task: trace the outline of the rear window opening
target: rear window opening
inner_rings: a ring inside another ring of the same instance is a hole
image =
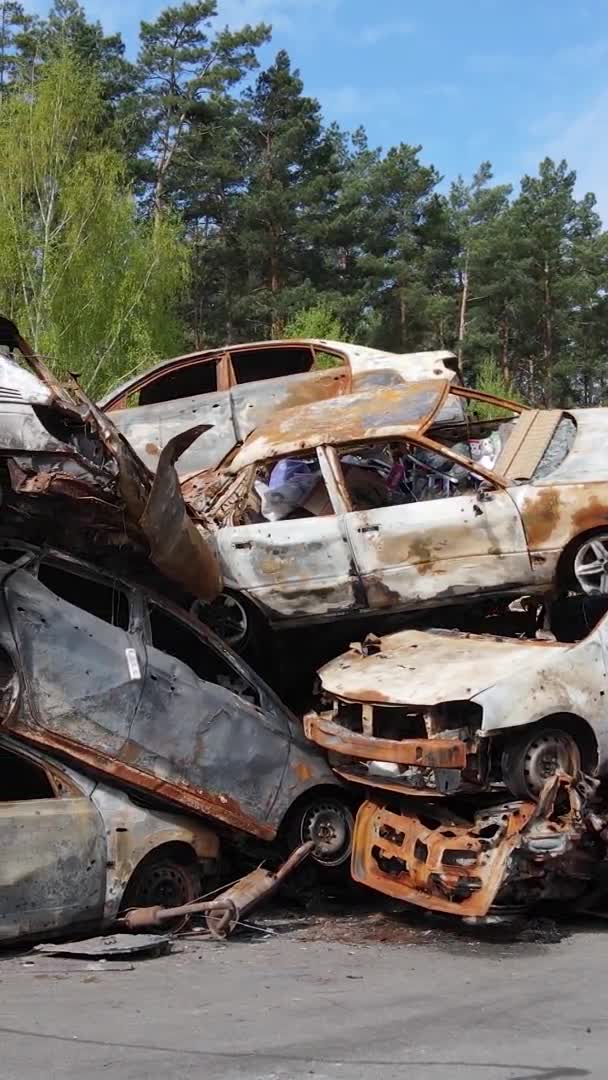
[[[315,358],[311,347],[285,347],[235,351],[231,350],[230,354],[234,375],[238,384],[264,380],[272,378],[279,378],[309,372],[313,366]]]
[[[38,580],[57,596],[78,608],[122,630],[129,630],[129,604],[125,593],[117,587],[84,577],[43,562],[38,569]]]
[[[551,440],[548,445],[531,479],[537,480],[551,474],[565,461],[573,446],[576,434],[576,422],[570,417],[564,416],[560,421]]]
[[[39,799],[54,798],[55,794],[49,779],[44,770],[27,759],[4,749],[0,749],[0,802],[12,802]]]

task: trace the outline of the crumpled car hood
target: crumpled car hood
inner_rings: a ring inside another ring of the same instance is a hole
[[[323,667],[319,673],[323,687],[330,694],[353,701],[418,706],[434,706],[446,701],[469,700],[499,680],[511,677],[526,667],[542,663],[548,649],[568,649],[567,645],[543,642],[525,641],[462,633],[455,631],[420,631],[408,630],[384,637],[379,651],[366,656],[359,649],[354,648]]]
[[[218,559],[200,516],[184,501],[174,464],[195,439],[208,430],[209,425],[199,425],[169,441],[161,456],[156,476],[149,471],[109,418],[90,401],[74,379],[69,393],[32,353],[27,358],[34,371],[29,371],[7,356],[0,355],[0,454],[4,460],[11,489],[4,492],[2,524],[43,529],[44,536],[29,537],[38,541],[61,535],[60,546],[85,545],[85,554],[91,554],[97,542],[109,552],[130,549],[145,555],[159,571],[189,594],[209,603],[223,588]]]

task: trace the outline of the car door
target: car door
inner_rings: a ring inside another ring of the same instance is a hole
[[[209,424],[212,429],[194,442],[178,461],[176,467],[180,476],[217,466],[235,444],[237,440],[232,414],[230,391],[226,390],[111,411],[111,419],[149,468],[155,472],[161,450],[172,437],[199,424]]]
[[[105,896],[106,848],[103,822],[97,810],[85,794],[57,798],[43,768],[29,759],[27,755],[8,750],[0,745],[0,935],[0,944],[27,935],[47,934],[65,928],[94,922],[102,917]]]
[[[467,596],[514,590],[531,584],[533,576],[524,530],[518,510],[508,492],[497,486],[491,490],[475,491],[346,514],[349,539],[370,609],[412,609],[422,605],[450,603]]]
[[[27,697],[29,717],[22,716],[15,722],[37,729],[38,737],[43,731],[49,744],[73,748],[76,758],[78,744],[90,748],[103,763],[117,755],[126,739],[141,694],[141,662],[138,658],[139,645],[136,634],[129,632],[130,618],[129,597],[123,589],[101,579],[92,579],[62,565],[43,561],[38,568],[38,578],[26,570],[19,569],[10,575],[4,587],[4,594],[20,662],[20,674]]]
[[[173,788],[173,798],[183,797],[185,803],[235,826],[264,836],[267,819],[279,789],[289,753],[290,735],[288,723],[264,709],[254,680],[248,681],[242,661],[231,662],[230,655],[220,644],[216,650],[190,623],[152,601],[149,605],[150,638],[147,647],[147,665],[141,704],[131,725],[128,754],[129,764],[161,778]]]
[[[319,463],[322,475],[305,506],[314,507],[314,515],[219,529],[215,538],[225,584],[250,596],[268,611],[270,620],[297,621],[331,617],[355,611],[361,602],[358,577],[353,562],[344,524],[344,515],[336,512],[336,496],[320,448]]]

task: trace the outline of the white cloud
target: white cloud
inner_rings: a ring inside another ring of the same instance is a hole
[[[333,15],[342,0],[218,0],[218,22],[232,26],[241,26],[246,23],[266,22],[272,24],[275,30],[291,31],[296,26],[305,28],[313,10],[316,19]]]
[[[342,86],[318,91],[314,95],[322,101],[326,114],[330,120],[333,116],[362,115],[373,112],[378,109],[398,107],[402,102],[402,95],[396,90],[389,88],[376,88],[369,90],[353,85]]]
[[[576,116],[571,117],[559,132],[554,131],[549,139],[539,145],[535,153],[535,166],[545,155],[557,160],[565,158],[571,168],[577,171],[577,189],[580,196],[590,191],[596,195],[599,210],[604,222],[608,224],[608,142],[606,138],[606,118],[608,114],[608,87],[591,100]]]
[[[373,46],[399,36],[413,33],[415,29],[415,24],[408,20],[400,19],[396,20],[377,21],[362,27],[354,34],[352,40],[357,44],[365,46]]]

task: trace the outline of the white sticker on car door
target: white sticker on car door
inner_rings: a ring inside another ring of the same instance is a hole
[[[130,680],[137,680],[141,678],[141,672],[136,652],[134,648],[126,648],[125,653],[129,671]]]

